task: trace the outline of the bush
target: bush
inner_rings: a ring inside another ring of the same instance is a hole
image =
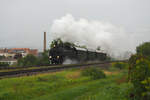
[[[8,67],[10,65],[8,63],[4,62],[0,62],[0,67]]]
[[[34,55],[30,54],[26,56],[26,57],[18,59],[18,66],[36,66],[38,62],[38,60]]]
[[[133,94],[135,99],[138,100],[150,100],[147,98],[150,98],[150,94],[149,96],[148,94],[150,91],[147,87],[149,87],[146,85],[150,82],[146,80],[149,80],[150,74],[150,61],[145,57],[141,55],[133,55],[129,60],[130,67],[129,68],[129,78],[131,82],[133,85],[132,94]]]
[[[146,42],[142,44],[137,47],[136,46],[136,50],[137,54],[140,54],[145,56],[150,57],[150,42]]]
[[[42,56],[38,58],[38,65],[41,66],[48,66],[50,64],[49,60],[48,51],[47,51],[43,53],[42,52]]]
[[[98,79],[105,78],[106,76],[104,73],[104,72],[97,68],[88,68],[83,70],[82,70],[81,74],[84,76],[92,77],[90,78],[95,80],[96,79]]]
[[[114,62],[116,63],[112,63],[112,67],[120,69],[123,69],[128,67],[128,64],[123,62]]]
[[[143,96],[147,97],[147,99],[150,99],[150,93],[149,95],[150,91],[150,77],[148,77],[148,78],[141,82],[144,86],[144,88],[147,90],[143,92],[142,95]]]

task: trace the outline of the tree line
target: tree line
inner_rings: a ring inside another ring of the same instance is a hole
[[[45,66],[50,64],[49,61],[48,51],[44,52],[43,52],[41,57],[37,57],[31,54],[29,54],[23,58],[19,58],[18,61],[17,66],[23,67],[21,66],[25,67],[24,66],[30,67],[28,66]]]

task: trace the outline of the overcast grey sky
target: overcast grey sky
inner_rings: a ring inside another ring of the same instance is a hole
[[[85,18],[89,20],[100,20],[109,22],[115,25],[123,27],[128,34],[134,34],[139,42],[138,43],[142,42],[143,41],[149,41],[150,39],[150,0],[0,0],[0,47],[24,47],[37,48],[41,50],[42,50],[43,46],[43,32],[46,31],[48,32],[47,38],[47,42],[51,41],[51,32],[50,34],[49,30],[51,27],[53,21],[62,17],[69,13],[70,14],[76,18]]]

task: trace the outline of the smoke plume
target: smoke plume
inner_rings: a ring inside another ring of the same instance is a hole
[[[84,45],[91,49],[95,49],[99,46],[102,51],[107,53],[112,56],[116,58],[126,58],[129,56],[126,54],[130,54],[131,53],[125,51],[133,51],[133,48],[131,43],[130,43],[132,39],[128,38],[131,36],[127,36],[123,28],[112,24],[107,22],[96,20],[89,20],[82,18],[76,20],[72,15],[68,14],[67,15],[59,19],[54,20],[54,21],[51,28],[51,37],[52,35],[53,39],[60,38],[64,41],[72,42],[79,45]]]
[[[75,60],[73,60],[68,58],[64,60],[66,61],[63,62],[63,64],[75,64],[79,63]]]

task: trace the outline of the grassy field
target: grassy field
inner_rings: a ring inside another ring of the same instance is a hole
[[[58,72],[43,74],[32,76],[27,76],[15,78],[1,79],[0,82],[0,100],[127,100],[126,97],[126,93],[129,87],[132,85],[126,82],[127,71],[125,70],[104,70],[104,71],[107,76],[103,79],[93,80],[89,77],[82,76],[81,73],[81,69],[71,69],[67,70]]]

